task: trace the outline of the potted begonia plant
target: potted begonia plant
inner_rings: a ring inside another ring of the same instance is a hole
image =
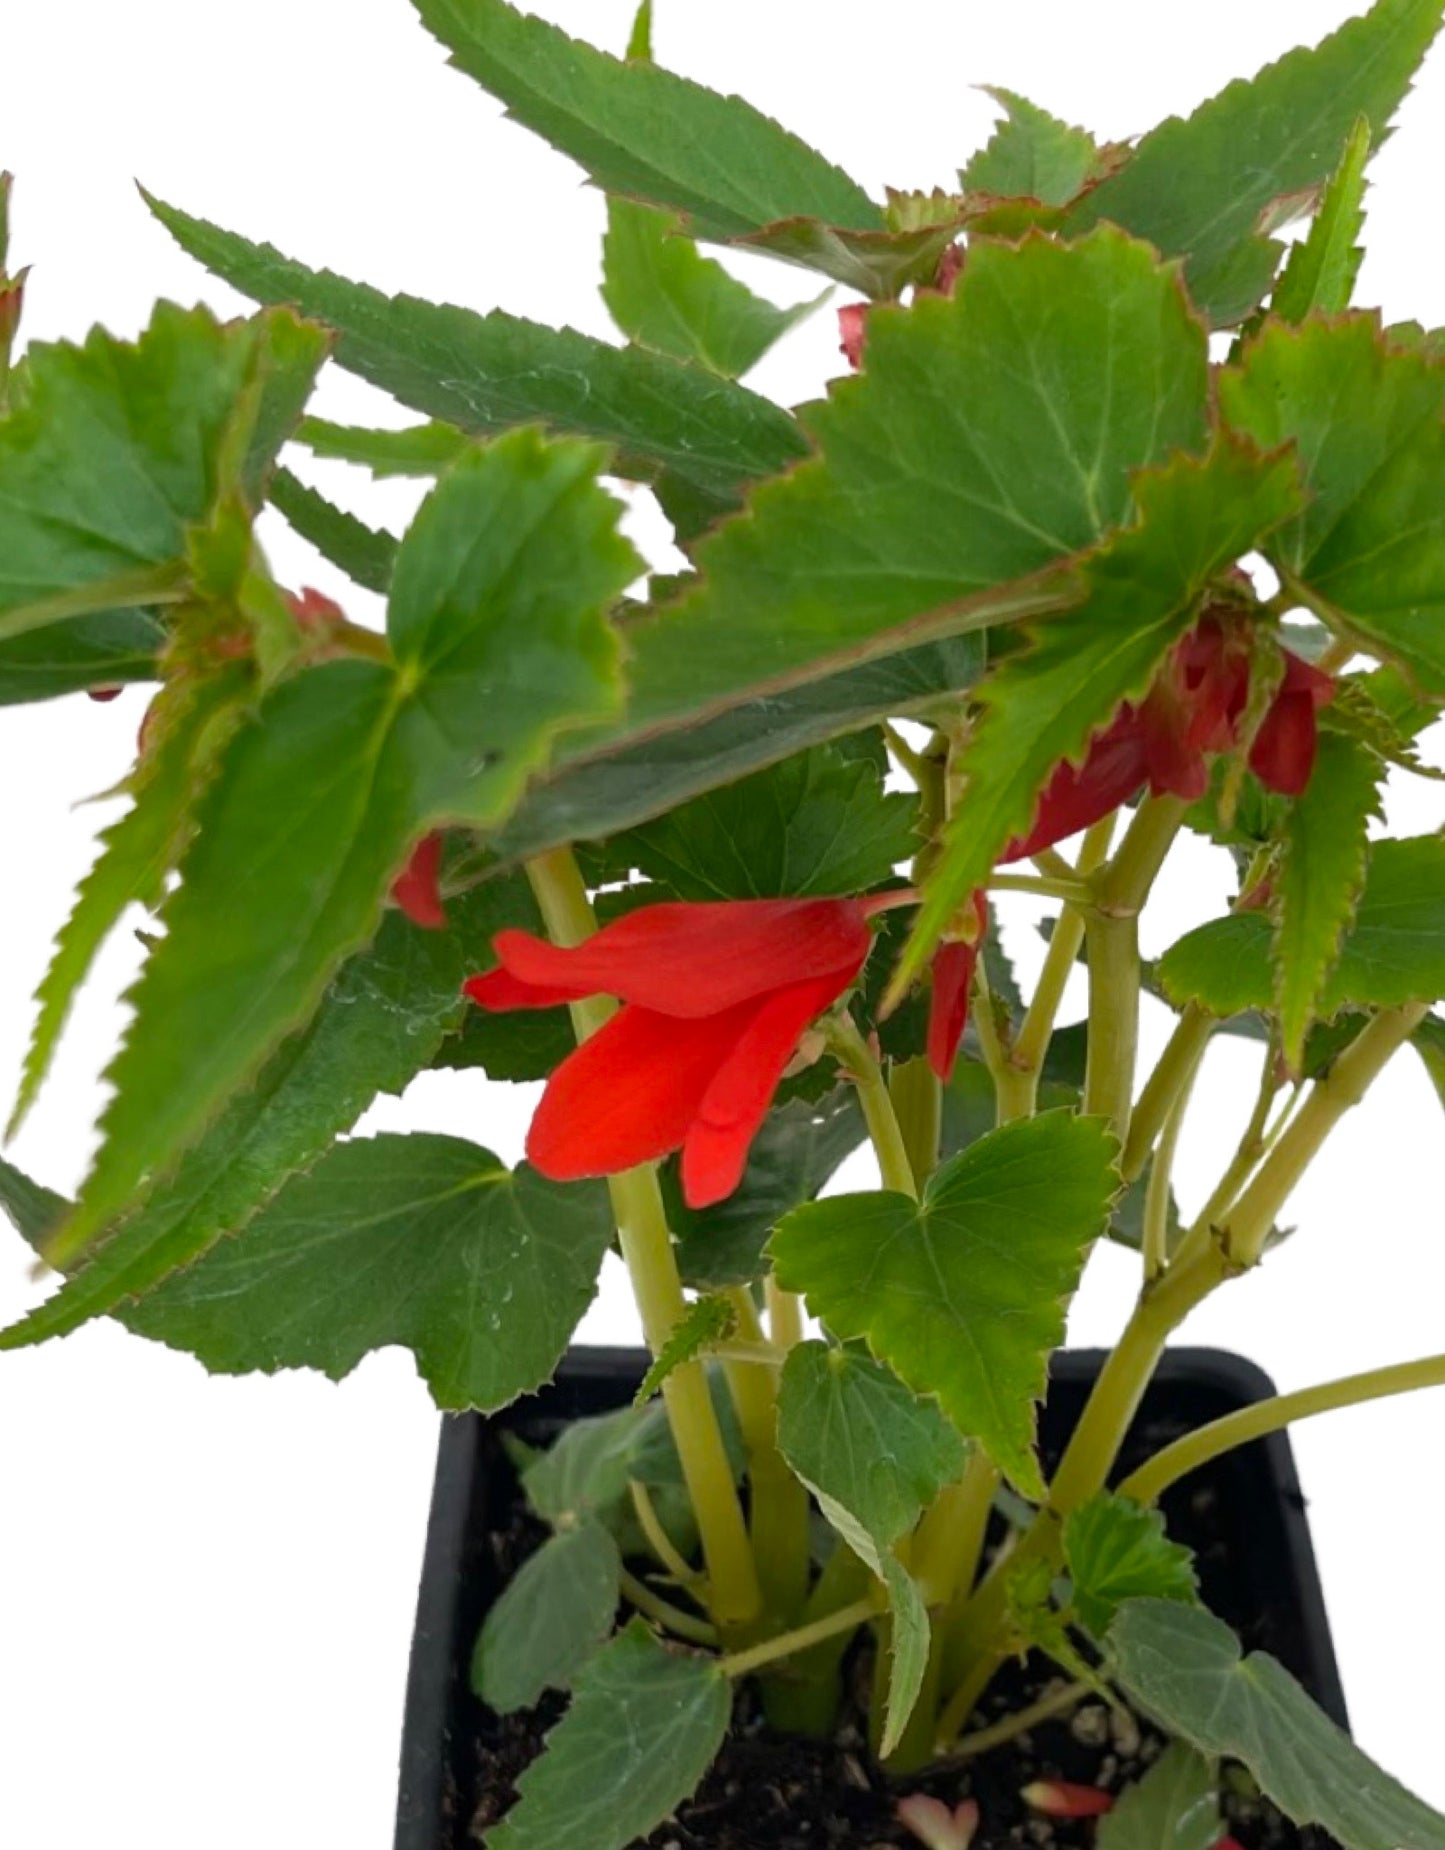
[[[1281,1432],[1296,1418],[1445,1381],[1440,1355],[1285,1395],[1165,1348],[1189,1312],[1264,1260],[1305,1169],[1396,1053],[1445,1062],[1445,838],[1378,835],[1379,790],[1445,702],[1445,338],[1353,305],[1366,166],[1441,22],[1441,0],[1390,0],[1133,144],[1104,145],[1007,91],[997,132],[948,187],[878,200],[770,118],[655,64],[648,4],[620,58],[498,0],[413,0],[453,59],[608,193],[602,290],[626,344],[370,290],[149,198],[179,244],[262,306],[248,321],[162,303],[142,337],[18,347],[23,275],[0,272],[0,694],[7,702],[156,682],[118,820],[57,939],[13,1113],[25,1116],[96,949],[135,901],[158,915],[90,1172],[73,1203],[0,1164],[0,1202],[61,1282],[0,1343],[33,1344],[105,1314],[225,1371],[307,1366],[342,1375],[370,1348],[402,1343],[449,1412],[416,1651],[398,1840],[410,1850],[915,1842],[941,1850],[1019,1843],[1442,1850],[1445,1824],[1349,1741]],[[801,315],[762,300],[698,247],[764,252],[842,285],[840,379],[794,414],[736,382]],[[453,1136],[346,1136],[372,1098],[435,1066],[545,1084],[519,1168]],[[1200,1067],[1220,1035],[1256,1044],[1258,1102],[1198,1210],[1177,1210],[1171,1167]],[[1232,850],[1238,893],[1152,963],[1140,958],[1139,919],[1172,849],[1191,832]],[[400,540],[342,513],[277,462],[284,444],[436,482]],[[1083,1265],[1105,1238],[1138,1251],[1138,1305],[1107,1356],[1055,1359]],[[384,633],[273,577],[251,528],[268,505],[388,608]],[[650,1357],[563,1360],[611,1248],[629,1270]],[[428,420],[400,431],[341,427],[305,414],[328,358]],[[1042,972],[1020,994],[991,899],[1014,891],[1051,906]],[[687,568],[652,574],[619,528],[619,481],[656,499]],[[1178,1017],[1161,1058],[1139,1071],[1141,994]],[[819,1193],[866,1140],[880,1186]],[[1083,966],[1088,1018],[1060,1027],[1065,985]]]

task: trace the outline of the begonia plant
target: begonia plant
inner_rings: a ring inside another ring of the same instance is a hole
[[[309,1366],[340,1378],[374,1347],[404,1344],[442,1409],[496,1412],[552,1379],[614,1247],[629,1271],[652,1363],[635,1408],[576,1426],[518,1470],[548,1537],[492,1607],[476,1644],[474,1687],[500,1713],[570,1696],[490,1850],[626,1850],[687,1800],[719,1750],[743,1688],[778,1732],[826,1738],[870,1663],[869,1750],[899,1782],[898,1821],[926,1846],[999,1843],[980,1799],[909,1790],[923,1768],[959,1765],[1100,1691],[1173,1738],[1157,1767],[1125,1794],[1044,1777],[1021,1796],[1040,1819],[1091,1820],[1101,1850],[1227,1844],[1218,1768],[1236,1763],[1285,1816],[1355,1850],[1445,1850],[1445,1822],[1373,1764],[1270,1656],[1242,1653],[1155,1506],[1164,1490],[1232,1448],[1310,1414],[1445,1381],[1441,1355],[1275,1398],[1181,1436],[1119,1479],[1119,1451],[1172,1332],[1267,1256],[1301,1175],[1393,1057],[1413,1047],[1439,1084],[1445,1053],[1445,837],[1382,835],[1379,792],[1445,703],[1445,335],[1354,305],[1366,169],[1441,22],[1441,0],[1381,0],[1329,37],[1127,144],[1106,144],[1004,90],[994,137],[939,188],[874,197],[779,124],[654,62],[648,5],[619,57],[498,0],[412,0],[449,57],[608,195],[601,283],[620,341],[375,291],[146,196],[179,245],[261,306],[249,320],[161,302],[142,336],[18,346],[24,273],[0,271],[0,702],[154,686],[117,820],[57,937],[11,1122],[24,1120],[95,953],[134,904],[156,915],[90,1170],[73,1202],[0,1164],[0,1200],[59,1285],[0,1337],[12,1349],[107,1316],[228,1372]],[[520,1166],[451,1135],[347,1136],[369,1103],[427,1069],[543,1085]],[[1060,1458],[1041,1454],[1036,1413],[1084,1265],[1103,1240],[1137,1251],[1139,1298]],[[1170,1173],[1199,1070],[1223,1036],[1254,1046],[1258,1099],[1207,1200],[1183,1212]],[[1138,920],[1173,849],[1190,834],[1230,850],[1238,885],[1158,960],[1141,958]],[[283,447],[435,483],[400,538],[336,508],[281,462]],[[737,381],[807,313],[838,315],[838,377],[794,412]],[[387,610],[384,632],[272,573],[252,526],[269,506]],[[352,370],[425,421],[373,431],[307,415],[324,364]],[[832,301],[778,309],[699,247],[762,253],[825,278]],[[993,896],[1024,893],[1049,906],[1041,973],[1021,994]],[[1028,1652],[1064,1677],[1005,1719],[980,1708],[1003,1667]],[[625,500],[656,502],[685,564],[653,570],[618,527]],[[1176,1016],[1158,1061],[1138,1057],[1141,994]],[[826,1185],[869,1142],[879,1186]],[[1063,1024],[1066,989],[1083,976],[1087,1018]]]

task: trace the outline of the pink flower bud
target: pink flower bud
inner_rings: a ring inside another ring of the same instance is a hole
[[[861,369],[866,329],[866,322],[870,305],[866,303],[853,303],[841,307],[838,312],[841,351],[855,370]]]
[[[1058,1780],[1038,1780],[1022,1789],[1020,1796],[1030,1808],[1050,1817],[1065,1819],[1077,1819],[1101,1816],[1113,1809],[1115,1800],[1113,1795],[1099,1788]]]

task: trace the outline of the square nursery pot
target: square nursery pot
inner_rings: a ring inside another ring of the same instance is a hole
[[[500,1440],[504,1430],[544,1445],[573,1419],[614,1410],[632,1399],[647,1361],[640,1350],[580,1349],[569,1355],[553,1385],[491,1419],[472,1414],[444,1418],[423,1564],[405,1707],[395,1850],[476,1850],[470,1826],[485,1795],[480,1759],[490,1715],[469,1688],[469,1663],[478,1628],[501,1583],[489,1536],[513,1506],[517,1480]],[[1348,1721],[1295,1466],[1287,1437],[1278,1432],[1231,1453],[1176,1485],[1162,1500],[1172,1535],[1196,1547],[1204,1600],[1240,1631],[1250,1648],[1264,1648],[1280,1659],[1339,1724]],[[1125,1469],[1176,1436],[1273,1393],[1270,1381],[1254,1364],[1225,1352],[1182,1348],[1167,1355],[1145,1399],[1122,1461]],[[1104,1359],[1102,1352],[1084,1351],[1056,1355],[1039,1433],[1046,1458],[1058,1456]],[[1286,1827],[1270,1841],[1304,1850],[1328,1850],[1330,1839]]]

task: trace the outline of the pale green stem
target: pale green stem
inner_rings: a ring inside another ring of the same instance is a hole
[[[785,1353],[804,1339],[804,1321],[802,1300],[797,1294],[781,1289],[773,1275],[768,1274],[764,1287],[771,1339],[776,1349]]]
[[[1119,1164],[1124,1181],[1131,1184],[1142,1172],[1155,1141],[1159,1137],[1181,1097],[1188,1096],[1210,1038],[1218,1022],[1195,1003],[1187,1004],[1173,1033],[1133,1108],[1128,1138]]]
[[[1364,1372],[1296,1392],[1274,1396],[1217,1419],[1161,1449],[1119,1485],[1119,1493],[1145,1505],[1153,1504],[1171,1485],[1228,1452],[1296,1422],[1328,1412],[1424,1389],[1445,1386],[1445,1355],[1434,1356]]]
[[[848,1012],[842,1010],[828,1022],[827,1035],[831,1049],[856,1082],[859,1100],[877,1157],[885,1189],[917,1199],[918,1191],[908,1152],[880,1064],[870,1050]]]
[[[704,1370],[695,1360],[673,1369],[662,1383],[663,1400],[701,1537],[713,1615],[724,1634],[743,1632],[755,1623],[762,1609],[761,1591],[739,1499]],[[622,1256],[630,1275],[648,1347],[656,1357],[687,1309],[655,1168],[649,1164],[608,1178]],[[552,940],[565,946],[581,943],[597,928],[587,892],[570,849],[557,850],[531,861],[527,872]],[[591,997],[570,1005],[579,1042],[598,1030],[613,1013],[614,1004],[605,997]]]
[[[679,1637],[701,1645],[714,1646],[718,1643],[718,1631],[714,1626],[667,1601],[629,1571],[623,1568],[620,1578],[621,1590],[632,1604],[667,1630]]]
[[[1073,905],[1088,905],[1092,903],[1092,892],[1086,883],[1076,878],[1063,879],[1052,876],[1034,876],[994,872],[989,875],[987,886],[990,891],[1009,891],[1062,900]]]
[[[1165,1270],[1169,1259],[1169,1212],[1172,1198],[1171,1187],[1174,1160],[1192,1092],[1197,1061],[1174,1100],[1155,1150],[1144,1202],[1141,1254],[1146,1284],[1151,1283]]]
[[[630,1478],[628,1486],[635,1513],[644,1536],[661,1566],[682,1586],[705,1602],[705,1578],[679,1552],[661,1521],[648,1488],[642,1481]]]
[[[942,1122],[942,1087],[927,1060],[919,1058],[893,1065],[889,1078],[889,1091],[915,1182],[925,1184],[938,1162]]]
[[[936,1746],[938,1754],[951,1759],[977,1757],[1014,1740],[1035,1726],[1073,1710],[1090,1694],[1089,1685],[1073,1683],[1043,1696],[1033,1703],[1005,1717],[996,1723],[950,1742],[941,1738]]]
[[[808,1492],[784,1460],[777,1447],[778,1377],[776,1371],[723,1361],[748,1456],[749,1533],[769,1629],[780,1629],[796,1619],[807,1596],[810,1561]],[[749,1289],[739,1286],[726,1293],[746,1337],[760,1342],[763,1330]]]
[[[839,1634],[856,1628],[875,1616],[879,1609],[877,1595],[869,1595],[820,1619],[721,1659],[720,1666],[724,1674],[733,1679],[749,1675],[766,1666],[798,1654]]]

